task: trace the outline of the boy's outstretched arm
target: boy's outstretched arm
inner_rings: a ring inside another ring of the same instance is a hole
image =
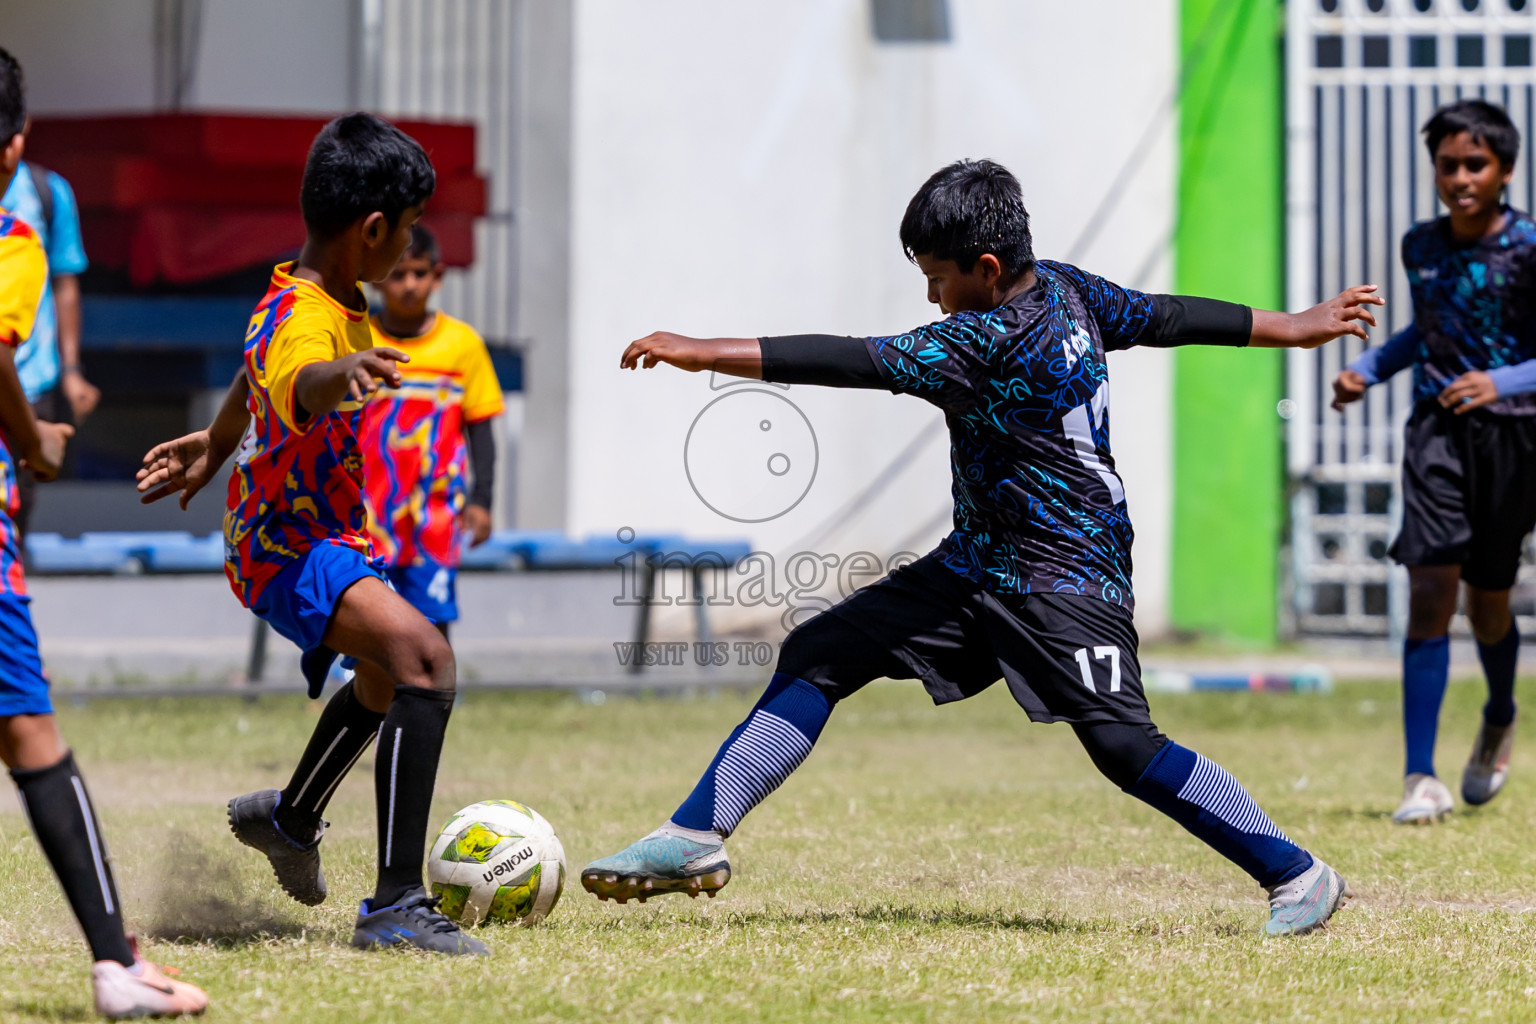
[[[346,400],[363,401],[382,385],[398,388],[403,378],[395,363],[410,362],[410,357],[397,349],[376,346],[332,360],[308,363],[294,373],[292,391],[296,421],[308,421],[327,415]]]
[[[243,367],[235,377],[211,425],[207,428],[157,446],[147,453],[137,474],[141,503],[148,504],[174,494],[180,494],[179,506],[185,511],[191,498],[216,476],[223,464],[239,445],[249,422],[248,399],[250,387]]]
[[[660,362],[691,372],[710,370],[750,379],[762,379],[763,373],[761,345],[758,338],[725,338],[697,339],[667,332],[656,332],[631,343],[622,355],[620,364],[623,369],[652,368]]]
[[[1384,305],[1386,301],[1376,293],[1377,285],[1362,285],[1347,289],[1335,297],[1296,314],[1254,309],[1249,345],[1253,347],[1315,348],[1346,334],[1369,340],[1364,324],[1376,326],[1376,319],[1370,307]]]
[[[801,335],[776,337],[697,339],[661,332],[631,343],[621,359],[621,368],[652,367],[661,361],[692,372],[707,369],[735,376],[781,384],[808,384],[840,387],[883,388],[887,386],[862,338],[827,335]]]

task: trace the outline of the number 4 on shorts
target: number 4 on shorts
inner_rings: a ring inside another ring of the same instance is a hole
[[[1099,660],[1109,659],[1110,663],[1110,692],[1120,692],[1121,685],[1120,652],[1115,646],[1098,646],[1091,649],[1093,658]],[[1088,690],[1097,692],[1092,677],[1089,647],[1076,650],[1074,655],[1078,663],[1083,683]]]
[[[440,603],[447,603],[450,596],[449,586],[450,580],[450,570],[445,567],[437,570],[426,592],[427,596]]]

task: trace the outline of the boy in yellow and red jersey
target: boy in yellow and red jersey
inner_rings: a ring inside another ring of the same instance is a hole
[[[82,777],[57,728],[32,622],[13,516],[20,502],[15,478],[20,464],[41,481],[56,475],[72,427],[37,421],[16,371],[15,351],[32,332],[49,269],[37,232],[7,211],[0,209],[0,760],[9,768],[41,850],[50,863],[93,953],[92,980],[97,1011],[108,1018],[172,1015],[203,1012],[208,997],[196,987],[171,979],[140,956],[124,930],[120,901],[100,826]],[[22,159],[26,118],[22,71],[14,57],[0,48],[0,193],[10,184]]]
[[[489,951],[440,913],[423,886],[422,867],[436,773],[454,695],[457,668],[445,638],[391,588],[371,550],[363,494],[362,409],[381,384],[397,389],[409,355],[373,344],[360,282],[384,279],[409,243],[411,228],[435,189],[435,172],[419,143],[369,113],[354,113],[332,121],[317,135],[306,164],[300,199],[308,236],[296,262],[278,266],[246,332],[243,370],[209,429],[158,446],[146,456],[139,483],[145,502],[180,493],[183,506],[235,454],[225,517],[226,573],[240,601],[301,649],[303,671],[315,697],[338,653],[353,661],[357,673],[328,703],[286,788],[255,791],[229,801],[229,822],[238,840],[266,855],[286,893],[308,906],[328,895],[318,849],[326,827],[320,815],[341,780],[378,734],[375,780],[379,870],[374,895],[361,904],[352,942],[361,949],[404,945],[447,954],[483,954]]]
[[[440,286],[443,272],[436,238],[420,224],[413,226],[410,246],[379,288],[384,309],[371,320],[375,344],[398,349],[410,356],[398,388],[378,393],[365,408],[360,444],[364,460],[365,495],[375,552],[387,564],[386,574],[396,591],[447,634],[449,623],[457,619],[456,582],[461,533],[468,534],[471,546],[484,542],[490,534],[496,451],[492,421],[504,411],[502,395],[485,343],[471,326],[431,307],[430,301]]]

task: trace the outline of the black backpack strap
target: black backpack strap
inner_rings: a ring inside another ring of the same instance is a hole
[[[48,179],[49,172],[46,168],[32,161],[24,161],[40,201],[44,224],[41,226],[43,232],[51,234],[54,211],[54,205],[53,196]]]

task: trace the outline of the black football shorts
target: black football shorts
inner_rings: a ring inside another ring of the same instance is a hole
[[[1402,482],[1403,526],[1389,553],[1405,567],[1461,565],[1461,579],[1482,590],[1506,590],[1516,579],[1524,539],[1536,524],[1536,417],[1501,416],[1478,412],[1459,416],[1430,401],[1418,404],[1406,424]]]
[[[972,697],[1001,679],[1032,720],[1041,722],[1150,724],[1150,718],[1140,676],[1137,636],[1130,611],[1099,598],[1058,594],[998,595],[946,567],[935,554],[930,554],[867,587],[797,629],[799,644],[786,643],[786,657],[793,649],[831,652],[832,674],[839,682],[837,699],[879,676],[920,679],[936,704]]]

